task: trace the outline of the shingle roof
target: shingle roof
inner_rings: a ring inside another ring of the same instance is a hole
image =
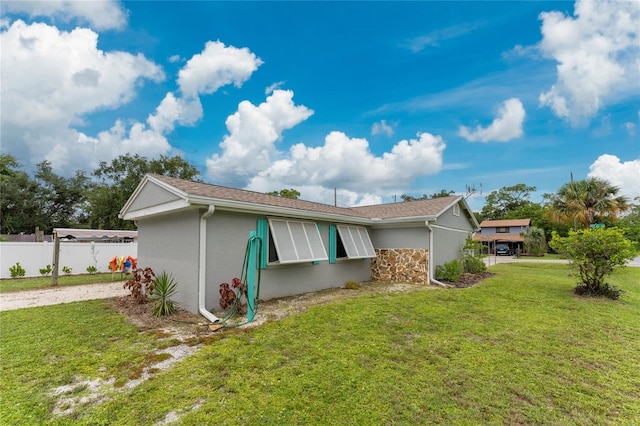
[[[159,175],[150,175],[153,177],[166,183],[191,196],[196,196],[233,201],[237,201],[255,204],[288,208],[314,212],[338,214],[362,217],[361,215],[348,208],[338,207],[325,204],[289,198],[252,191],[232,188],[205,183],[189,181],[181,179]]]
[[[282,207],[310,212],[326,213],[371,219],[376,218],[389,219],[389,218],[434,216],[438,214],[461,197],[452,196],[423,200],[358,207],[346,208],[302,200],[293,199],[252,191],[238,189],[199,182],[195,182],[161,175],[149,175],[152,177],[174,187],[190,196],[194,196],[250,203],[260,205]]]
[[[362,215],[371,218],[379,218],[383,219],[403,217],[411,217],[434,216],[438,214],[457,200],[461,198],[460,196],[449,196],[423,200],[409,201],[405,202],[384,204],[358,207],[354,207],[351,209],[358,212]]]
[[[529,226],[531,222],[531,219],[510,219],[508,220],[486,220],[481,222],[480,225],[481,228],[490,227],[500,227],[523,226]]]

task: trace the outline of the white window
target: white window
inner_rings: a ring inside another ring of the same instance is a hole
[[[453,215],[455,216],[459,216],[460,214],[460,208],[459,204],[455,204],[453,207]]]
[[[280,263],[294,263],[319,261],[328,259],[318,228],[316,223],[311,222],[270,218],[269,222],[271,241],[277,255],[277,260],[270,256],[269,261],[276,261]]]
[[[367,258],[376,257],[375,251],[366,229],[362,226],[344,225],[337,225],[339,237],[338,245],[341,242],[347,258],[351,259],[356,258]]]

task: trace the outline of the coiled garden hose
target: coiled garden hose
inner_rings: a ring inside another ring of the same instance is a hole
[[[248,287],[247,283],[249,263],[249,256],[251,256],[251,246],[255,241],[257,244],[257,248],[258,258],[257,263],[258,267],[257,282],[255,285],[255,296],[254,303],[252,304],[247,303],[247,319],[250,313],[252,318],[257,314],[260,291],[261,273],[261,268],[258,266],[261,264],[262,248],[262,239],[255,235],[249,237],[247,242],[240,280],[242,284],[237,290],[236,297],[233,304],[219,323],[223,325],[223,327],[228,329],[238,327],[249,323],[248,319],[243,322],[235,324],[227,324],[227,321],[233,317],[237,313],[238,307],[244,295],[245,291]],[[247,297],[252,297],[250,296],[247,293]]]

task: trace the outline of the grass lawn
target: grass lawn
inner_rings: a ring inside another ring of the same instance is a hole
[[[67,275],[60,275],[58,279],[59,286],[66,286],[109,282],[127,280],[126,276],[119,273],[101,273],[97,274]],[[31,290],[47,288],[51,288],[51,276],[45,277],[20,278],[16,279],[4,279],[0,280],[0,292],[7,292],[25,290]]]
[[[619,301],[580,298],[571,293],[576,277],[568,277],[566,264],[516,263],[491,266],[497,275],[470,289],[427,289],[414,292],[367,295],[351,300],[310,308],[305,312],[247,330],[237,329],[214,334],[198,352],[130,389],[126,384],[139,377],[141,368],[152,364],[155,349],[168,345],[151,332],[140,332],[100,301],[0,312],[0,419],[7,424],[156,424],[173,419],[184,425],[267,424],[637,424],[640,414],[640,268],[626,268],[616,272],[608,281],[626,290]],[[78,384],[61,392],[61,385]],[[91,389],[100,387],[99,397]]]

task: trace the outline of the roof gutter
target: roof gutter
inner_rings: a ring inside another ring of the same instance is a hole
[[[218,322],[220,319],[208,311],[205,306],[206,274],[206,264],[207,260],[206,256],[207,240],[207,220],[215,211],[215,205],[209,205],[207,211],[203,213],[200,218],[199,233],[199,266],[198,289],[198,303],[199,313],[210,321],[213,322]]]
[[[437,220],[436,219],[430,220],[426,220],[425,225],[429,231],[429,267],[428,269],[429,281],[443,287],[447,287],[447,285],[435,279],[434,275],[435,269],[433,262],[433,245],[434,247],[433,240],[433,229],[431,226],[431,222],[435,222]]]

